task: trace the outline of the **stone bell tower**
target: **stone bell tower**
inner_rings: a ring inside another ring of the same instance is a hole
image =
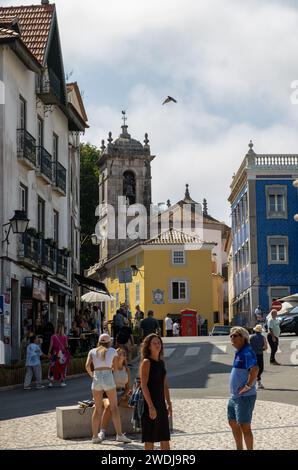
[[[146,209],[149,221],[151,200],[151,162],[155,157],[151,154],[147,132],[145,135],[144,144],[132,138],[128,131],[126,112],[122,111],[123,118],[122,132],[116,140],[113,140],[111,131],[109,134],[106,145],[103,139],[101,149],[101,154],[98,164],[100,170],[99,183],[99,203],[101,207],[99,214],[99,226],[108,234],[107,238],[101,240],[99,254],[99,258],[100,262],[104,262],[126,249],[140,240],[144,239],[143,235],[138,239],[123,238],[123,231],[133,217],[127,217],[123,223],[123,207],[128,209],[135,204],[142,204]],[[113,207],[115,215],[115,223],[109,218],[105,204]],[[119,213],[119,204],[122,200],[122,208]],[[111,235],[114,231],[115,238],[111,240]],[[119,222],[120,220],[120,234],[118,228]],[[145,239],[149,237],[148,234]]]

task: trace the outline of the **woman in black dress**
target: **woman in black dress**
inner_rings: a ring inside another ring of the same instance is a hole
[[[163,353],[163,346],[161,338],[156,334],[150,334],[144,340],[142,344],[142,359],[140,371],[141,381],[141,386],[144,397],[144,411],[142,417],[142,440],[145,444],[145,450],[154,450],[154,442],[160,442],[160,446],[161,450],[170,450],[170,444],[169,417],[172,413],[172,407],[170,399],[169,389],[166,374],[165,364],[162,359]]]

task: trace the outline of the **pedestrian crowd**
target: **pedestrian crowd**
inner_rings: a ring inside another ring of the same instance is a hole
[[[128,443],[132,441],[122,432],[119,407],[133,407],[132,416],[133,427],[140,430],[145,450],[152,450],[156,442],[160,443],[161,450],[170,450],[170,419],[172,415],[172,408],[165,364],[163,357],[163,344],[160,334],[160,324],[154,317],[154,312],[150,309],[146,318],[138,305],[134,317],[125,305],[121,305],[114,316],[112,326],[113,338],[106,332],[102,332],[103,318],[95,306],[89,314],[85,311],[74,320],[70,333],[74,335],[84,334],[87,328],[98,333],[98,342],[92,346],[87,356],[86,369],[92,380],[91,388],[94,402],[94,409],[92,417],[92,443],[98,444],[104,441],[110,420],[112,420],[116,433],[116,442]],[[245,328],[238,326],[232,327],[230,331],[230,341],[236,351],[230,377],[230,397],[227,408],[228,421],[232,431],[237,450],[243,449],[244,443],[248,450],[253,449],[253,437],[251,425],[256,399],[256,390],[265,388],[262,382],[262,376],[264,369],[264,353],[270,345],[271,350],[270,363],[274,365],[280,365],[275,358],[279,343],[280,329],[276,310],[272,310],[267,318],[268,328],[267,340],[263,334],[263,327],[261,323],[255,325],[252,336]],[[66,385],[65,379],[70,360],[69,339],[66,335],[64,325],[59,324],[54,332],[49,324],[46,330],[50,333],[42,348],[38,336],[31,335],[26,354],[26,374],[24,384],[24,390],[30,389],[33,375],[36,377],[36,389],[44,388],[41,382],[41,358],[46,357],[50,359],[48,374],[49,388],[56,380],[62,387]],[[141,343],[141,359],[138,376],[132,385],[131,381],[129,363],[134,342],[133,327]],[[179,323],[168,314],[165,319],[166,337],[179,336]],[[256,320],[260,320],[259,311],[256,315]]]

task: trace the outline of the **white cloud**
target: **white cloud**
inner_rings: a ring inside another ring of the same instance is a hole
[[[85,137],[97,146],[111,129],[115,135],[120,129],[121,106],[127,106],[129,130],[133,137],[143,140],[144,132],[148,131],[152,150],[157,156],[153,163],[153,201],[166,200],[169,196],[174,202],[183,195],[185,182],[189,183],[193,198],[199,200],[207,197],[211,214],[218,218],[228,220],[229,208],[226,200],[232,173],[237,170],[247,149],[249,138],[254,139],[256,153],[298,152],[297,138],[298,106],[290,104],[291,82],[298,78],[297,60],[298,40],[297,28],[298,10],[295,2],[279,0],[186,0],[152,0],[148,2],[137,0],[56,0],[64,57],[68,69],[73,69],[86,93],[87,110],[91,127]],[[177,105],[161,106],[162,98],[169,93],[178,99]],[[2,0],[2,4],[31,4],[32,0]],[[99,90],[93,89],[95,77],[99,85]]]

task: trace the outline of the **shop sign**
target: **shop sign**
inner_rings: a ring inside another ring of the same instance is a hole
[[[43,280],[36,277],[33,277],[32,294],[32,298],[39,301],[46,302],[47,300],[47,282]]]

